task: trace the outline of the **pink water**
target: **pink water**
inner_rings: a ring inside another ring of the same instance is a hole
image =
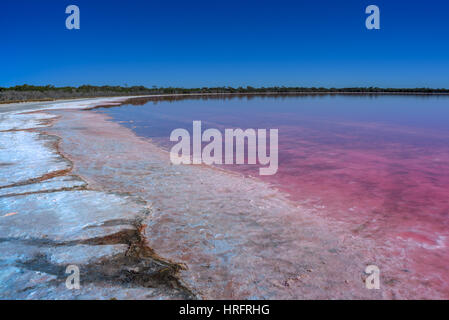
[[[204,128],[279,129],[279,169],[276,175],[258,177],[285,192],[299,205],[311,207],[325,219],[346,224],[350,235],[374,239],[379,247],[385,247],[386,255],[400,255],[404,260],[403,268],[422,274],[422,282],[449,293],[449,277],[447,270],[449,257],[449,97],[393,96],[297,96],[293,97],[245,97],[222,99],[184,99],[177,101],[150,101],[141,106],[127,105],[119,108],[101,109],[118,121],[134,130],[138,135],[150,138],[162,147],[168,149],[173,143],[169,141],[170,132],[178,127],[192,130],[192,120],[201,120]],[[258,176],[258,165],[235,165],[222,168],[238,171],[247,175]]]

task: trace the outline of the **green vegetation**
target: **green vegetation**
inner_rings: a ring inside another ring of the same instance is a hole
[[[32,101],[62,99],[113,96],[165,94],[193,94],[216,93],[276,93],[280,94],[285,93],[307,93],[311,94],[330,93],[339,94],[337,93],[359,94],[363,93],[370,94],[449,94],[449,89],[415,88],[388,88],[366,87],[337,88],[295,87],[260,87],[256,88],[251,86],[234,88],[232,87],[213,87],[191,88],[161,87],[153,86],[151,89],[143,86],[98,86],[84,85],[77,87],[55,87],[51,85],[43,86],[36,86],[24,84],[23,85],[6,88],[0,87],[0,102]]]

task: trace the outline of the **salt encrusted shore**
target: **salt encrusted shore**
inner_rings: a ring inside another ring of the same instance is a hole
[[[71,174],[73,163],[58,151],[60,138],[43,132],[59,117],[47,112],[34,112],[43,109],[86,108],[105,103],[109,105],[122,102],[124,98],[71,101],[47,105],[31,104],[8,106],[17,110],[0,113],[0,249],[0,299],[123,299],[196,298],[175,276],[181,266],[159,258],[150,248],[146,247],[144,237],[140,232],[142,220],[151,213],[151,206],[140,198],[127,194],[120,194],[93,189],[80,176]],[[81,286],[80,290],[68,290],[65,284],[67,265],[76,265],[80,269]],[[22,110],[35,111],[22,114]]]
[[[117,105],[128,99],[121,97],[41,104],[0,110],[0,264],[0,299],[191,299],[201,298],[230,299],[359,299],[415,297],[406,289],[407,279],[392,278],[387,267],[383,268],[382,290],[366,290],[364,270],[367,264],[386,265],[377,249],[367,240],[354,238],[337,225],[328,225],[310,212],[292,203],[278,191],[259,181],[205,166],[172,166],[167,154],[145,139],[139,138],[131,131],[109,120],[105,114],[80,110],[102,105]],[[81,288],[77,290],[66,289],[67,265],[77,265],[81,272]],[[420,288],[422,297],[431,296],[424,288]]]

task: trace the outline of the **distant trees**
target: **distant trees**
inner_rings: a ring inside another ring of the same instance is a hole
[[[200,94],[213,93],[218,94],[223,93],[230,94],[243,93],[241,94],[266,93],[286,94],[291,93],[322,94],[326,93],[333,94],[360,94],[364,93],[371,94],[449,94],[449,89],[421,88],[388,88],[366,87],[330,88],[318,87],[284,87],[286,86],[262,87],[257,88],[250,86],[233,88],[229,86],[217,87],[186,88],[174,87],[158,87],[154,85],[150,88],[143,86],[100,86],[84,85],[77,87],[56,87],[52,85],[38,86],[26,84],[7,88],[0,87],[0,102],[44,100],[110,96],[139,95],[166,94]]]

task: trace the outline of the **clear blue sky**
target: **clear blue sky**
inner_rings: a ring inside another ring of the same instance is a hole
[[[214,1],[74,0],[1,0],[0,8],[0,87],[26,83],[31,84],[77,85],[88,84],[181,86],[186,87],[232,85],[268,86],[272,85],[341,87],[346,86],[418,87],[449,87],[449,0],[408,1],[404,0],[374,0],[366,1],[344,0],[285,1],[243,0]],[[366,30],[365,25],[365,7],[370,4],[379,5],[381,12],[381,30]],[[65,26],[65,7],[71,4],[79,5],[81,13],[81,30],[67,30]]]

